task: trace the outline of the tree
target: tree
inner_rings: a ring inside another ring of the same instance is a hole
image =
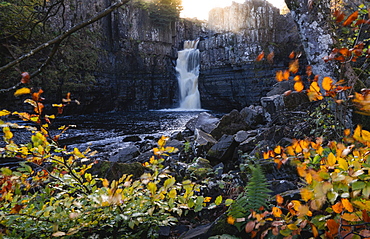
[[[15,41],[26,40],[31,43],[36,40],[31,38],[33,34],[45,27],[47,20],[57,13],[60,10],[64,12],[65,4],[64,0],[52,0],[48,1],[38,0],[23,0],[21,1],[9,1],[1,2],[0,7],[0,12],[6,13],[8,14],[1,14],[7,17],[0,19],[0,26],[4,29],[0,34],[0,41],[3,47],[8,47],[7,42],[10,44]],[[67,30],[63,31],[55,37],[31,49],[27,53],[20,56],[10,50],[7,51],[15,60],[5,61],[7,62],[0,67],[0,73],[4,72],[16,66],[25,60],[46,49],[52,48],[36,70],[30,74],[30,78],[34,77],[40,73],[51,61],[62,41],[76,32],[106,16],[112,12],[130,1],[131,0],[117,0],[107,8],[97,13],[90,18],[84,20],[80,23],[73,26]]]

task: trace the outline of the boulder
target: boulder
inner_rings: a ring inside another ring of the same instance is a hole
[[[141,141],[141,138],[139,136],[135,135],[131,136],[128,136],[124,138],[123,138],[122,142],[137,142]]]
[[[284,110],[285,108],[284,100],[282,95],[272,95],[274,96],[262,97],[261,100],[261,104],[263,108],[264,114],[264,118],[269,122],[271,122],[274,118],[278,116],[278,114]]]
[[[209,159],[212,165],[215,165],[220,162],[230,162],[233,158],[234,152],[237,145],[237,144],[234,139],[234,136],[230,135],[223,135],[219,141],[209,149],[207,153],[206,158]]]
[[[125,147],[119,149],[118,152],[110,156],[109,161],[114,162],[121,162],[125,163],[132,162],[132,159],[140,155],[140,152],[138,148],[133,144],[131,144],[124,146]]]
[[[237,132],[234,136],[234,138],[237,143],[241,143],[245,141],[249,138],[256,136],[258,133],[258,131],[257,130],[253,130],[245,131],[244,130]]]
[[[310,102],[308,97],[306,93],[304,92],[292,92],[292,93],[283,97],[285,107],[290,110],[294,110],[300,107],[303,107],[301,106],[307,104]]]
[[[249,125],[251,127],[256,127],[256,126],[264,123],[263,110],[264,109],[260,106],[252,106],[254,105],[247,107],[243,108],[240,112],[241,115],[244,119],[248,126]]]
[[[250,126],[246,123],[242,115],[238,111],[234,109],[230,113],[223,116],[220,121],[218,125],[215,129],[212,130],[211,135],[217,140],[221,138],[224,134],[229,135],[233,135],[237,133],[238,131],[243,130],[249,130]]]
[[[207,133],[209,133],[216,128],[219,123],[220,119],[216,117],[215,117],[210,114],[206,112],[201,112],[197,117],[190,120],[186,125],[187,128],[194,132],[195,132],[196,129],[199,129]]]
[[[280,95],[286,92],[287,91],[294,89],[294,81],[280,81],[282,82],[277,82],[272,88],[266,95],[268,97],[276,95]]]

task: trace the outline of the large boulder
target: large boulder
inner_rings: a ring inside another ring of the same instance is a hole
[[[238,131],[243,130],[249,130],[250,126],[246,123],[243,116],[238,111],[234,109],[230,113],[223,116],[220,121],[218,125],[215,129],[212,130],[211,135],[217,140],[221,138],[224,134],[229,135],[233,135],[237,133]]]
[[[274,96],[262,97],[261,100],[261,104],[264,110],[264,116],[267,121],[270,122],[276,117],[278,116],[278,114],[282,112],[285,108],[284,100],[282,95],[272,95]]]
[[[187,121],[186,127],[192,131],[193,132],[197,131],[195,130],[198,129],[199,129],[207,133],[209,133],[216,128],[220,121],[220,119],[216,117],[215,117],[210,114],[206,112],[201,112],[197,117],[192,119],[188,122]]]
[[[244,119],[247,125],[248,125],[253,128],[254,128],[264,123],[263,108],[260,106],[255,106],[251,105],[242,109],[240,112],[241,115]]]
[[[207,153],[206,158],[210,161],[212,165],[215,165],[220,162],[228,162],[232,161],[237,144],[234,139],[234,135],[228,135],[224,134],[221,138],[216,144],[211,147]]]
[[[119,151],[115,153],[110,156],[109,161],[114,162],[121,162],[125,163],[132,162],[132,159],[140,155],[140,151],[139,150],[134,144],[130,143],[131,144],[126,145],[118,150]]]

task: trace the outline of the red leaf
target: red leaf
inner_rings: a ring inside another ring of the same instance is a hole
[[[28,72],[24,72],[20,75],[22,76],[21,83],[26,84],[24,83],[29,83],[30,79],[30,76]]]
[[[344,13],[338,10],[336,10],[333,15],[334,15],[335,19],[336,17],[336,22],[338,23],[344,20],[345,15],[344,14]]]
[[[343,26],[347,26],[351,24],[352,24],[352,22],[358,18],[358,11],[356,11],[353,13],[344,21]]]
[[[269,64],[273,64],[274,54],[274,52],[270,52],[267,57],[267,60]]]
[[[257,57],[255,61],[261,61],[264,57],[264,51],[262,51]]]

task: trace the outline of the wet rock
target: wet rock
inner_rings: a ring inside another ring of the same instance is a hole
[[[138,148],[133,144],[130,144],[120,149],[119,150],[117,153],[110,156],[109,161],[114,162],[122,162],[126,163],[128,162],[132,162],[132,159],[140,155],[140,152]]]
[[[196,129],[199,129],[207,133],[209,133],[214,129],[216,128],[219,123],[220,119],[215,117],[210,114],[206,112],[201,112],[197,117],[190,120],[186,125],[187,128],[194,132],[195,132]]]
[[[152,151],[149,151],[145,152],[141,154],[132,160],[135,162],[145,163],[145,162],[149,161],[152,156],[154,156],[154,155]]]
[[[248,125],[251,127],[256,127],[257,125],[264,124],[263,108],[260,106],[251,106],[243,108],[240,112],[241,116],[242,116],[247,124]]]
[[[276,95],[280,95],[287,91],[294,89],[294,81],[280,81],[282,82],[277,82],[272,88],[266,95],[268,97]]]
[[[242,115],[237,110],[233,110],[228,114],[224,115],[221,119],[217,127],[213,130],[212,129],[211,135],[216,139],[220,139],[224,134],[229,135],[233,135],[237,133],[238,131],[243,130],[249,130],[250,126],[246,123]]]
[[[270,186],[271,186],[272,191],[273,191],[272,195],[280,194],[284,192],[297,189],[297,185],[290,181],[286,180],[275,180],[277,181],[272,181]]]
[[[235,149],[237,145],[232,135],[223,135],[219,141],[214,145],[211,147],[207,153],[206,158],[210,160],[211,164],[215,164],[221,162],[228,162],[232,161],[234,154]]]
[[[282,111],[285,109],[285,105],[284,103],[283,96],[281,95],[274,95],[272,96],[266,97],[262,97],[261,100],[261,104],[264,110],[264,116],[267,121],[270,122]]]
[[[258,132],[257,130],[252,130],[246,131],[242,130],[242,131],[237,132],[234,137],[234,138],[237,143],[241,143],[245,141],[249,138],[256,136]]]
[[[203,146],[209,145],[213,145],[218,142],[214,139],[212,135],[205,132],[201,130],[196,130],[195,132],[196,138],[195,140],[198,145]]]
[[[309,103],[310,102],[308,97],[306,93],[304,92],[292,92],[292,93],[288,95],[283,97],[285,107],[290,110],[293,110],[303,106],[304,105]]]
[[[191,177],[192,177],[198,180],[205,179],[208,175],[210,173],[213,171],[213,168],[208,160],[203,158],[197,158],[195,162],[193,164],[189,165],[188,170],[187,170]]]
[[[97,175],[97,176],[102,178],[106,178],[111,181],[120,179],[124,174],[131,175],[135,178],[137,178],[141,176],[144,172],[145,171],[145,167],[141,164],[136,162],[134,163],[129,163],[111,162],[103,160],[102,160],[95,164],[91,170],[93,175]]]
[[[141,141],[141,138],[139,136],[133,135],[135,136],[128,136],[124,138],[123,138],[122,142],[137,142]]]

